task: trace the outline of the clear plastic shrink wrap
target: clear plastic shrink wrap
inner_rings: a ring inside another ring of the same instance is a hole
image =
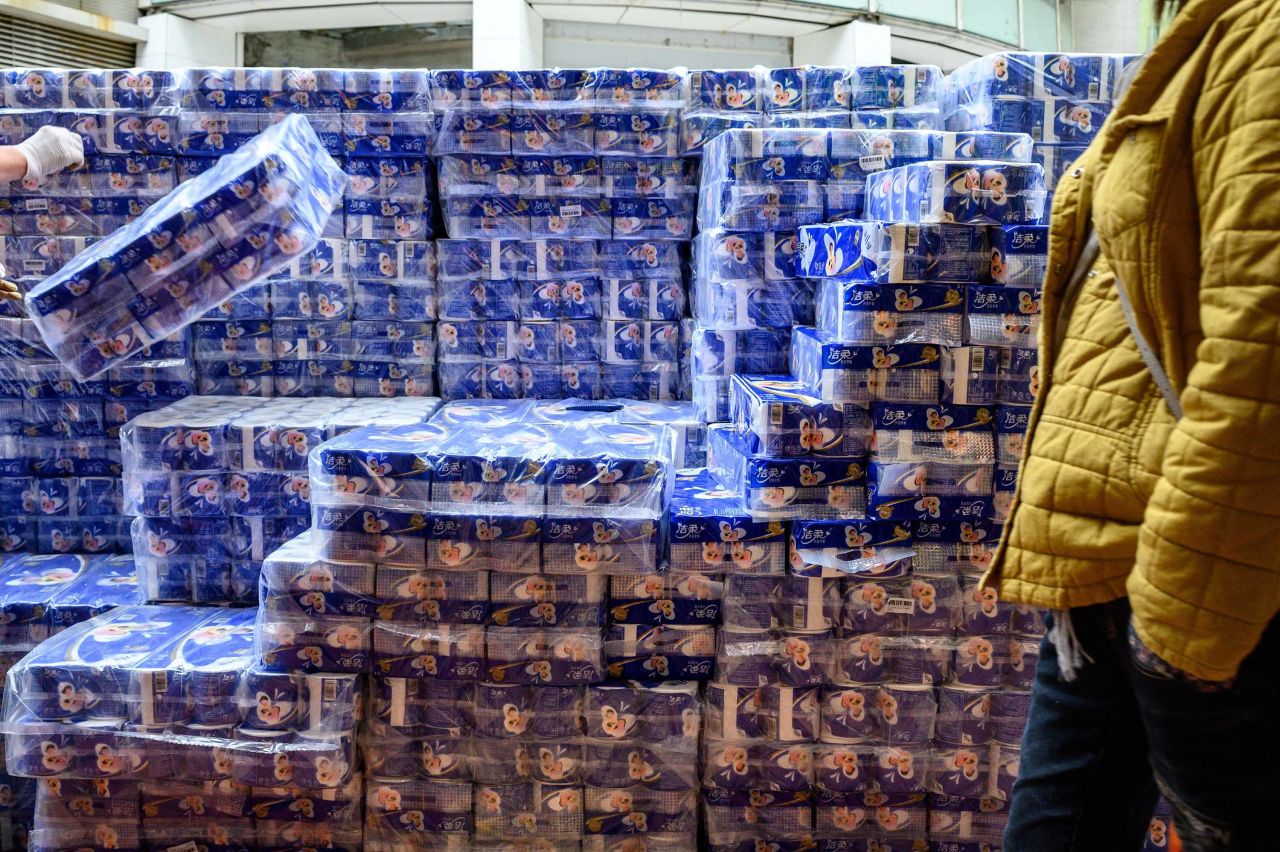
[[[121,431],[125,512],[133,516],[132,533],[138,568],[141,601],[254,604],[261,561],[280,545],[307,528],[311,514],[307,456],[313,447],[334,436],[369,423],[423,423],[439,406],[431,397],[357,400],[303,399],[258,400],[238,397],[194,397],[131,420]]]
[[[135,222],[93,246],[26,295],[26,307],[52,351],[79,379],[94,377],[126,357],[186,326],[215,304],[243,290],[316,244],[346,180],[305,120],[292,116],[266,131],[255,142],[220,160],[217,166],[160,200]]]

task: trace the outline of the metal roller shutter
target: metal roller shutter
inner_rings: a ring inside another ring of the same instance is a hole
[[[0,66],[9,67],[117,68],[134,66],[136,62],[136,46],[130,42],[112,40],[80,32],[0,14]]]

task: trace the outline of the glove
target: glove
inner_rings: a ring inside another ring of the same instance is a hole
[[[32,136],[15,147],[25,155],[28,167],[25,179],[38,180],[84,162],[84,147],[82,138],[67,129],[51,126],[43,126]]]

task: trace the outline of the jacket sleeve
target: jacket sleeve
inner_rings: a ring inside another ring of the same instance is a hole
[[[1280,22],[1261,16],[1252,27],[1232,27],[1215,49],[1195,110],[1191,151],[1201,230],[1199,302],[1181,308],[1198,319],[1203,334],[1180,395],[1184,414],[1168,440],[1159,479],[1143,517],[1135,570],[1127,583],[1139,637],[1163,659],[1194,676],[1215,681],[1230,678],[1257,643],[1280,606]]]

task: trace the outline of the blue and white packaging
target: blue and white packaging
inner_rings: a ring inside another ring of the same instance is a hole
[[[865,457],[775,457],[752,454],[744,440],[728,425],[717,424],[709,427],[708,468],[722,487],[735,493],[741,505],[747,510],[775,518],[859,517],[865,510],[867,471]]]
[[[991,229],[991,278],[994,283],[1018,287],[1038,287],[1043,281],[1047,268],[1048,242],[1048,227],[1036,225],[1010,225]]]
[[[788,360],[790,333],[772,329],[758,329],[735,331],[719,331],[694,326],[691,347],[693,372],[699,376],[730,376],[736,373],[776,374],[784,370]]]
[[[978,345],[1034,348],[1037,344],[1040,325],[1041,292],[1038,288],[1022,287],[980,286],[975,285],[968,288],[966,310],[967,342]]]
[[[705,469],[678,472],[667,518],[669,560],[673,570],[705,573],[782,574],[785,564],[785,541],[783,525],[775,521],[757,518],[736,505],[733,492],[724,490]]]
[[[803,66],[790,68],[767,69],[763,85],[763,103],[766,114],[848,112],[850,105],[848,72],[843,68],[836,67]]]
[[[1022,349],[1004,348],[1000,350],[1000,361],[998,369],[997,402],[1018,405],[1033,405],[1040,390],[1040,375],[1038,361],[1038,350],[1031,348]]]
[[[1117,54],[1086,54],[1022,53],[1002,52],[973,60],[958,67],[952,74],[952,84],[956,94],[962,101],[989,96],[1017,96],[1033,98],[1067,97],[1090,101],[1111,101],[1127,58]]]
[[[940,367],[942,384],[941,401],[946,404],[965,405],[992,405],[996,403],[998,373],[999,351],[996,347],[986,346],[943,347]]]
[[[789,329],[796,325],[811,325],[814,321],[814,295],[818,281],[800,278],[785,278],[768,281],[723,281],[700,279],[694,281],[693,311],[701,327],[719,330],[748,329]]]
[[[713,229],[699,233],[694,242],[694,281],[721,282],[766,282],[791,278],[797,274],[796,263],[798,244],[795,233],[786,231],[762,233]]]
[[[1071,144],[1037,143],[1033,145],[1032,161],[1040,164],[1044,168],[1046,187],[1051,193],[1058,184],[1069,172],[1073,164],[1085,151],[1087,146]]]
[[[839,221],[801,228],[798,233],[800,249],[796,274],[812,277],[871,281],[883,284],[901,284],[935,282],[981,282],[989,279],[988,227],[954,224],[919,224]]]
[[[929,65],[873,65],[854,67],[848,77],[850,106],[854,109],[894,109],[936,104],[942,96],[944,77],[940,67]]]
[[[802,327],[792,333],[790,372],[815,396],[829,402],[867,404],[874,400],[927,403],[938,399],[940,347],[932,344],[906,344],[894,346],[863,346],[841,343],[815,329]]]
[[[823,183],[815,180],[801,180],[754,184],[707,181],[699,190],[697,221],[700,230],[726,229],[761,232],[794,230],[802,226],[822,221],[825,214],[825,195]],[[732,134],[726,134],[719,139],[729,138]]]
[[[836,455],[851,456],[866,454],[870,437],[870,422],[865,408],[856,405],[827,403],[808,394],[800,382],[787,376],[735,375],[730,380],[730,421],[747,440],[752,451],[775,456]]]
[[[1020,463],[1024,445],[1024,437],[1029,425],[1030,408],[1025,406],[1007,405],[997,405],[994,425],[996,436],[996,459],[999,466],[1016,466]]]
[[[80,378],[98,374],[118,360],[178,330],[195,318],[192,310],[177,307],[169,285],[189,276],[203,289],[214,280],[225,290],[214,300],[195,302],[205,308],[251,285],[293,256],[309,250],[319,237],[343,183],[342,175],[302,119],[292,118],[265,132],[257,143],[179,189],[149,209],[133,229],[121,231],[95,245],[75,263],[45,281],[26,296],[28,309],[43,334],[57,342],[52,348]],[[141,290],[119,279],[111,284],[111,272],[121,255],[152,233],[172,235],[172,223],[178,219],[199,217],[224,234],[226,249],[209,240],[201,255],[183,255],[183,261]],[[305,198],[296,194],[299,186],[314,188]],[[246,226],[243,243],[233,237]]]
[[[849,281],[824,280],[819,283],[816,312],[818,331],[831,335],[835,340],[860,344],[930,343],[945,346],[958,346],[965,341],[965,291],[1000,289],[969,287],[951,284],[881,285]]]
[[[1046,194],[1040,165],[983,161],[955,162],[927,161],[881,172],[868,182],[866,212],[868,218],[914,222],[952,222],[974,224],[1038,224],[1043,216]]]
[[[934,134],[931,155],[928,159],[945,160],[991,160],[1011,162],[1041,162],[1034,155],[1035,145],[1029,135],[1022,133],[1008,133],[991,130],[976,129],[965,131],[950,130]]]

